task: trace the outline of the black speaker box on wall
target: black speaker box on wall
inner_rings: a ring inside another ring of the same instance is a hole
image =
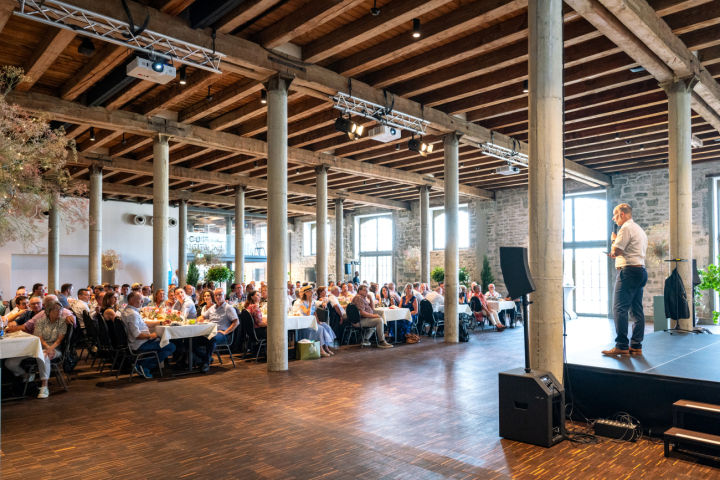
[[[500,247],[500,257],[501,269],[509,297],[515,299],[535,291],[536,287],[530,273],[527,249],[523,247]],[[487,286],[482,287],[487,289]]]

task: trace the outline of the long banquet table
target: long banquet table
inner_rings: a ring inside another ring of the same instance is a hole
[[[458,313],[460,314],[464,313],[465,314],[471,314],[471,310],[469,305],[467,304],[458,304]],[[438,312],[444,313],[444,305],[442,305],[438,307]]]
[[[43,354],[42,345],[39,337],[20,331],[8,334],[0,342],[0,359],[14,358],[19,357],[26,357],[43,358]]]
[[[176,326],[170,325],[158,325],[153,327],[149,327],[149,330],[160,338],[160,346],[163,347],[167,345],[171,339],[179,339],[188,338],[188,372],[176,373],[173,375],[180,375],[197,373],[193,371],[192,337],[205,337],[209,339],[214,338],[217,334],[217,323],[196,323],[193,325],[180,325]]]
[[[388,308],[383,307],[379,308],[375,308],[374,313],[380,316],[384,324],[387,325],[389,321],[406,320],[411,321],[412,317],[408,308]],[[398,336],[398,325],[396,321],[395,326],[394,343],[400,343]]]

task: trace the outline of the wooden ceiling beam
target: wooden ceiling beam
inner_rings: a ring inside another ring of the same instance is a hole
[[[188,78],[187,84],[183,85],[178,82],[174,82],[172,86],[153,98],[142,107],[142,114],[150,117],[156,115],[162,111],[170,109],[187,98],[204,89],[219,78],[216,73],[198,69],[193,75]]]
[[[65,83],[60,92],[60,98],[67,100],[74,100],[117,67],[130,57],[134,51],[128,48],[110,43],[107,43],[98,51],[94,55],[91,60],[87,63]]]
[[[0,31],[1,33],[7,22],[12,16],[16,3],[11,0],[0,0]]]
[[[29,58],[25,60],[23,67],[26,77],[25,81],[16,86],[16,90],[21,92],[30,90],[32,87],[44,74],[76,36],[73,30],[62,29],[50,25],[42,37],[40,42],[35,48]]]
[[[178,15],[192,4],[196,0],[154,0],[151,5],[153,9],[154,8],[161,12],[174,16]]]
[[[227,107],[245,98],[261,91],[263,87],[262,83],[256,81],[252,79],[244,79],[223,89],[213,95],[213,100],[209,101],[204,99],[180,111],[178,115],[178,121],[185,123],[193,123],[201,119]]]
[[[232,10],[223,16],[214,26],[219,33],[229,33],[258,16],[281,0],[245,0]]]

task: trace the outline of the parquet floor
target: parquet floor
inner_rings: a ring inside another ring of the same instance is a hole
[[[51,397],[2,404],[1,479],[205,478],[270,479],[436,479],[440,478],[521,479],[703,479],[720,478],[720,464],[701,465],[690,460],[664,459],[662,446],[643,441],[636,444],[612,443],[574,447],[567,441],[549,450],[498,438],[497,407],[497,372],[522,365],[522,329],[499,332],[474,332],[469,343],[448,346],[439,339],[385,350],[342,347],[333,358],[290,363],[290,372],[268,374],[265,364],[239,363],[235,370],[227,361],[203,376],[128,381],[101,376],[82,365],[67,394],[51,382]]]

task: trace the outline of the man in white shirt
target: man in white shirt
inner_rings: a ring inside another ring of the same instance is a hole
[[[231,332],[237,328],[239,324],[239,320],[236,309],[226,302],[225,294],[222,288],[216,288],[213,294],[216,303],[206,310],[204,315],[198,317],[199,322],[217,323],[217,335],[211,339],[204,337],[198,337],[193,343],[193,350],[195,355],[201,360],[202,364],[201,370],[204,374],[209,370],[209,366],[216,344],[227,344]],[[204,353],[198,349],[205,347]]]
[[[500,293],[496,291],[495,286],[494,284],[489,284],[488,287],[488,291],[485,295],[486,299],[489,300],[497,301],[501,299],[502,297]]]
[[[88,303],[90,299],[90,291],[83,288],[78,291],[78,297],[76,301],[72,303],[71,309],[76,316],[82,328],[84,328],[83,312],[87,312],[90,314]]]
[[[337,286],[333,286],[330,290],[330,292],[328,295],[328,301],[343,320],[347,318],[345,310],[340,304],[339,300],[340,290]]]
[[[632,219],[632,208],[627,204],[620,204],[613,210],[613,221],[621,227],[617,235],[613,233],[611,237],[613,244],[609,257],[616,259],[617,277],[615,287],[613,304],[614,318],[617,336],[614,349],[602,351],[603,355],[626,355],[631,354],[642,355],[642,341],[644,337],[645,320],[642,303],[643,295],[643,289],[647,282],[648,276],[645,267],[645,259],[648,241],[645,232]],[[632,338],[628,341],[628,313],[631,309],[634,321],[632,332]]]
[[[287,300],[288,308],[292,307],[292,306],[294,302],[297,298],[294,285],[292,282],[288,282],[287,289]]]
[[[138,353],[157,351],[160,364],[171,354],[175,351],[175,344],[169,343],[163,347],[160,346],[160,340],[156,334],[149,331],[149,327],[158,325],[162,322],[156,321],[151,321],[145,322],[142,318],[139,312],[142,302],[142,296],[140,292],[134,291],[128,295],[128,304],[121,312],[121,318],[126,327],[128,339],[128,343],[132,350]],[[158,365],[158,360],[153,356],[138,361],[135,371],[147,378],[152,378],[150,370]]]
[[[424,298],[422,291],[424,290],[424,288],[422,284],[418,282],[414,282],[416,283],[413,283],[413,294],[417,300],[419,307],[419,304]]]
[[[439,311],[440,307],[444,305],[443,288],[439,286],[433,291],[429,292],[425,298],[425,300],[429,301],[432,305],[434,318],[429,330],[427,333],[429,336],[432,335],[433,329],[436,328],[434,323],[438,320],[444,320],[444,312]]]
[[[171,279],[171,284],[177,285],[178,284],[179,274],[179,270],[175,270],[175,272]]]
[[[118,305],[128,305],[127,298],[131,290],[130,289],[130,285],[128,284],[123,284],[121,288],[120,295],[118,299]]]
[[[172,310],[180,312],[180,314],[185,316],[186,319],[197,319],[197,313],[195,305],[190,297],[187,297],[184,290],[179,288],[174,291],[176,301],[172,308]]]

